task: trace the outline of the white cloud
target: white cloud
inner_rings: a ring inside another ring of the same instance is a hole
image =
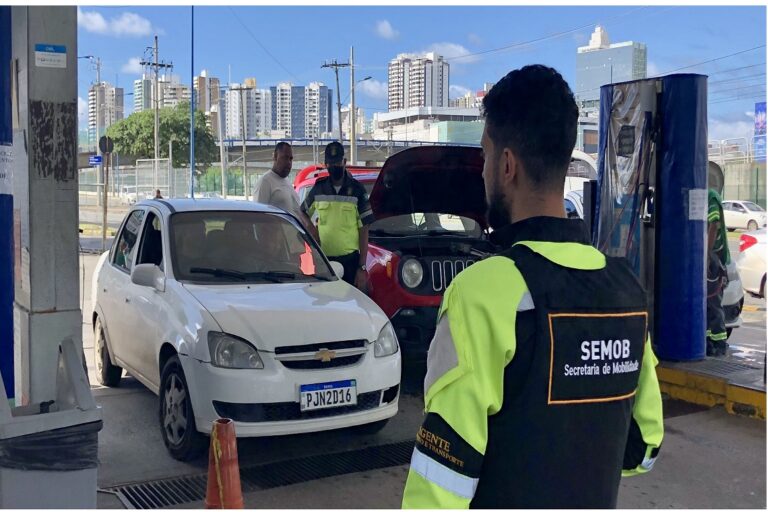
[[[753,111],[746,111],[744,114],[748,117],[752,119],[754,119],[755,115],[755,112]]]
[[[647,76],[649,77],[653,77],[658,76],[661,72],[661,71],[657,64],[653,61],[648,61],[647,64]]]
[[[395,30],[392,26],[388,20],[379,20],[376,25],[376,32],[379,37],[390,40],[395,39],[399,36],[399,31]]]
[[[86,31],[98,34],[107,35],[118,37],[144,37],[158,31],[155,27],[153,27],[150,21],[137,14],[129,12],[124,12],[119,15],[108,20],[101,14],[96,11],[85,11],[78,7],[78,26]]]
[[[373,79],[369,79],[361,82],[356,86],[356,90],[369,97],[375,99],[386,99],[388,95],[388,90],[387,83]]]
[[[471,44],[476,45],[482,45],[483,41],[481,37],[476,34],[472,33],[469,33],[467,37],[468,40]]]
[[[453,99],[462,97],[466,95],[467,93],[471,93],[471,89],[460,85],[450,85],[449,90],[449,97]]]
[[[472,52],[463,46],[459,44],[447,42],[441,42],[430,45],[426,51],[429,52],[434,52],[444,57],[449,60],[456,59],[450,64],[468,64],[480,61],[479,56],[471,55]]]
[[[87,124],[88,116],[88,104],[86,100],[81,97],[78,97],[78,119],[81,125]]]
[[[130,74],[142,74],[143,68],[141,64],[140,65],[141,59],[138,57],[131,57],[128,62],[121,67],[121,73]]]
[[[729,121],[718,119],[710,119],[708,125],[708,140],[720,140],[732,138],[741,138],[745,137],[750,138],[753,136],[754,128],[754,121]]]

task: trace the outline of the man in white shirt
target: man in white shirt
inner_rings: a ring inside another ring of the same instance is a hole
[[[254,198],[256,202],[267,204],[280,208],[293,215],[302,222],[306,229],[317,239],[316,229],[309,219],[300,209],[298,195],[287,178],[292,168],[293,157],[291,145],[286,142],[280,142],[275,146],[272,170],[259,178],[254,193]]]

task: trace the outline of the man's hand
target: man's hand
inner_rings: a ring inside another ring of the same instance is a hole
[[[355,285],[357,288],[365,293],[367,292],[367,275],[366,271],[362,270],[363,269],[358,268],[355,278]]]

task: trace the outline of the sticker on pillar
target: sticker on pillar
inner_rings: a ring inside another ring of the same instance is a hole
[[[0,194],[13,195],[12,184],[12,164],[13,160],[12,155],[12,147],[5,145],[0,145]]]
[[[618,156],[627,157],[632,157],[635,152],[635,127],[631,125],[622,125],[619,132],[618,137],[617,152]]]
[[[35,64],[37,67],[56,68],[67,68],[67,57],[66,46],[61,45],[43,44],[35,44]]]
[[[696,221],[707,221],[708,205],[708,191],[705,189],[690,189],[688,196],[688,214],[689,220]]]

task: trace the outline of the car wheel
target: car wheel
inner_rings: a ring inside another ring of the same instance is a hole
[[[748,223],[747,227],[748,231],[752,231],[757,230],[758,226],[757,222],[754,220],[750,220]]]
[[[759,298],[765,298],[765,288],[766,280],[766,276],[765,274],[762,278],[759,293]]]
[[[163,440],[172,457],[181,461],[186,461],[198,458],[204,451],[207,446],[207,438],[197,431],[188,387],[179,358],[175,354],[166,363],[162,372],[159,402],[159,419]]]
[[[735,228],[727,228],[727,231],[729,232],[733,232],[737,229]]]
[[[726,340],[730,338],[733,328],[726,328]]]
[[[382,430],[388,423],[389,419],[387,419],[353,427],[352,429],[355,434],[364,435],[372,435],[376,434]]]
[[[122,375],[122,368],[111,363],[110,356],[102,324],[100,318],[97,317],[94,328],[94,355],[97,380],[102,385],[110,387],[115,387],[119,386]]]

